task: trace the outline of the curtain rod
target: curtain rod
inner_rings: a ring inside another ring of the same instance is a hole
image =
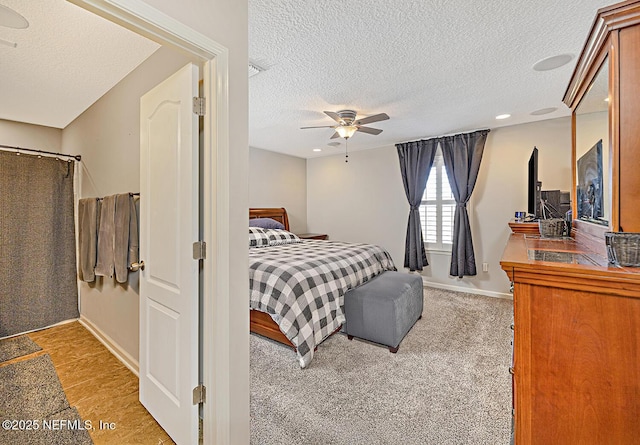
[[[425,137],[415,140],[406,141],[398,143],[397,144],[409,143],[414,142],[424,141],[433,139],[437,139],[454,136],[470,134],[472,133],[484,131],[490,132],[492,130],[488,128],[483,128],[485,129],[481,129],[466,131],[459,133],[450,133],[438,136],[433,136]]]
[[[0,145],[0,148],[4,148],[22,151],[26,151],[45,154],[68,157],[73,158],[78,161],[81,161],[81,155],[72,155],[66,154],[47,151],[35,149],[19,147],[15,146]]]

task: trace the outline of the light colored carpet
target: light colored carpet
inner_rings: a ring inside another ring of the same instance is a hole
[[[251,443],[268,445],[285,444],[408,444],[433,445],[457,444],[508,444],[510,439],[511,379],[508,370],[511,358],[511,329],[513,307],[511,300],[426,288],[423,318],[419,320],[402,342],[397,354],[390,353],[387,348],[357,340],[349,341],[344,334],[336,334],[321,345],[308,369],[300,369],[293,351],[262,337],[251,335],[250,365],[250,383]]]
[[[0,363],[41,350],[42,348],[25,335],[21,335],[19,336],[0,340]]]

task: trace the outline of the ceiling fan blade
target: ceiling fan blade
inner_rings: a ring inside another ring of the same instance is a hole
[[[342,118],[337,113],[329,111],[324,111],[325,114],[330,117],[337,122],[340,123],[342,122]]]
[[[385,113],[381,113],[375,115],[369,116],[355,121],[353,125],[362,125],[366,124],[381,121],[390,119],[389,118],[389,116]]]
[[[335,128],[335,126],[309,126],[307,127],[300,127],[300,129],[304,129],[321,128]]]
[[[335,133],[331,136],[330,140],[331,139],[339,138],[340,136],[338,132],[334,132]]]
[[[376,128],[364,127],[360,126],[359,128],[358,126],[358,131],[369,134],[376,135],[380,134],[383,130],[377,129]]]

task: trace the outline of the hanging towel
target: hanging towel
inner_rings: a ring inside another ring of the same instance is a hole
[[[112,277],[114,272],[114,252],[115,230],[115,213],[116,195],[111,195],[103,198],[100,214],[100,220],[98,232],[98,240],[97,263],[95,269],[95,275],[102,276]]]
[[[134,198],[129,193],[116,195],[115,216],[115,232],[114,255],[114,261],[116,280],[120,283],[126,282],[128,278],[128,270],[130,263],[137,262],[138,252],[138,233],[137,218]]]
[[[119,283],[123,283],[127,281],[128,267],[128,251],[129,229],[130,209],[129,200],[130,196],[128,194],[120,194],[116,195],[115,209],[114,222],[115,220],[114,259],[114,264],[116,279]]]
[[[98,224],[100,212],[100,202],[95,198],[85,198],[79,200],[78,206],[79,230],[79,273],[81,281],[90,282],[95,281],[95,272],[97,249]]]
[[[134,196],[130,196],[129,202],[130,206],[130,217],[129,240],[129,258],[128,262],[130,266],[130,264],[139,262],[139,230],[137,213],[136,200]]]

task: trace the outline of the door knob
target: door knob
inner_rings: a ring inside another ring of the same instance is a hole
[[[135,272],[139,270],[144,270],[145,265],[144,261],[138,261],[140,262],[131,263],[130,267],[129,265],[129,270],[133,272]]]

